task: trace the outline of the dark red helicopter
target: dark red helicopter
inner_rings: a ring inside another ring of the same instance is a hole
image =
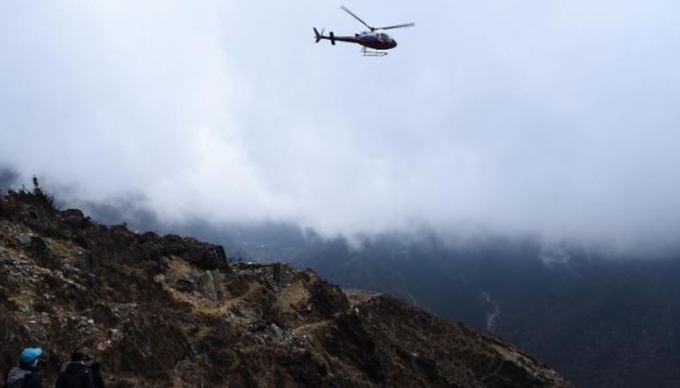
[[[333,32],[329,32],[329,36],[323,35],[323,29],[320,34],[317,29],[313,27],[316,43],[323,39],[330,40],[332,45],[336,45],[336,41],[354,43],[358,44],[362,46],[362,54],[365,56],[382,56],[387,55],[387,52],[377,50],[387,50],[397,47],[397,42],[387,34],[375,31],[415,26],[415,23],[409,23],[385,27],[374,28],[370,26],[344,6],[340,8],[355,18],[370,30],[350,36],[335,36]],[[368,50],[368,48],[373,49],[375,50]]]

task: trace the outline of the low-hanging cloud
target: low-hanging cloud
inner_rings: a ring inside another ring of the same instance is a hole
[[[669,0],[542,3],[524,1],[423,4],[396,2],[344,4],[374,26],[416,21],[415,28],[388,31],[400,45],[384,59],[362,58],[357,45],[312,44],[311,26],[330,28],[338,35],[359,32],[363,27],[332,4],[309,2],[255,2],[108,1],[58,1],[48,4],[4,2],[0,9],[0,162],[28,176],[36,174],[56,186],[70,186],[73,198],[100,200],[138,192],[163,219],[198,217],[214,222],[266,220],[299,222],[327,233],[377,232],[421,222],[447,228],[471,224],[504,233],[535,233],[549,237],[615,241],[676,242],[680,228],[680,113],[675,106],[680,99],[680,24],[680,4]]]

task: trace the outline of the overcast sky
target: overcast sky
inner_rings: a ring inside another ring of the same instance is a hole
[[[416,27],[388,31],[400,44],[384,58],[363,58],[355,44],[313,44],[313,25],[341,35],[363,31],[364,27],[339,9],[340,3],[321,1],[203,1],[74,1],[0,1],[0,163],[28,177],[36,173],[45,186],[68,188],[71,196],[100,202],[132,193],[142,195],[152,209],[168,220],[195,215],[214,222],[259,220],[296,221],[326,233],[375,232],[421,222],[443,228],[471,225],[494,231],[584,239],[674,241],[680,234],[680,7],[678,0],[418,1],[375,1],[344,4],[374,27],[415,21]]]

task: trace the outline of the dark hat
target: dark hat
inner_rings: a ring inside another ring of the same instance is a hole
[[[81,350],[77,350],[72,353],[71,357],[71,361],[88,361],[92,360],[91,356],[85,353],[85,352]]]

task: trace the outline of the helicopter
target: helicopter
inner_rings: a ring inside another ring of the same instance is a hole
[[[378,50],[388,50],[397,47],[397,42],[387,34],[375,31],[415,26],[415,23],[409,23],[384,27],[380,27],[376,28],[369,25],[356,15],[344,6],[339,7],[367,27],[370,31],[358,33],[353,36],[335,36],[333,32],[329,32],[329,36],[323,35],[323,28],[320,34],[316,28],[313,28],[315,35],[315,44],[323,39],[330,40],[331,44],[335,45],[337,41],[343,42],[354,43],[358,44],[362,46],[362,54],[365,56],[376,56],[380,57],[388,54],[387,52]]]

